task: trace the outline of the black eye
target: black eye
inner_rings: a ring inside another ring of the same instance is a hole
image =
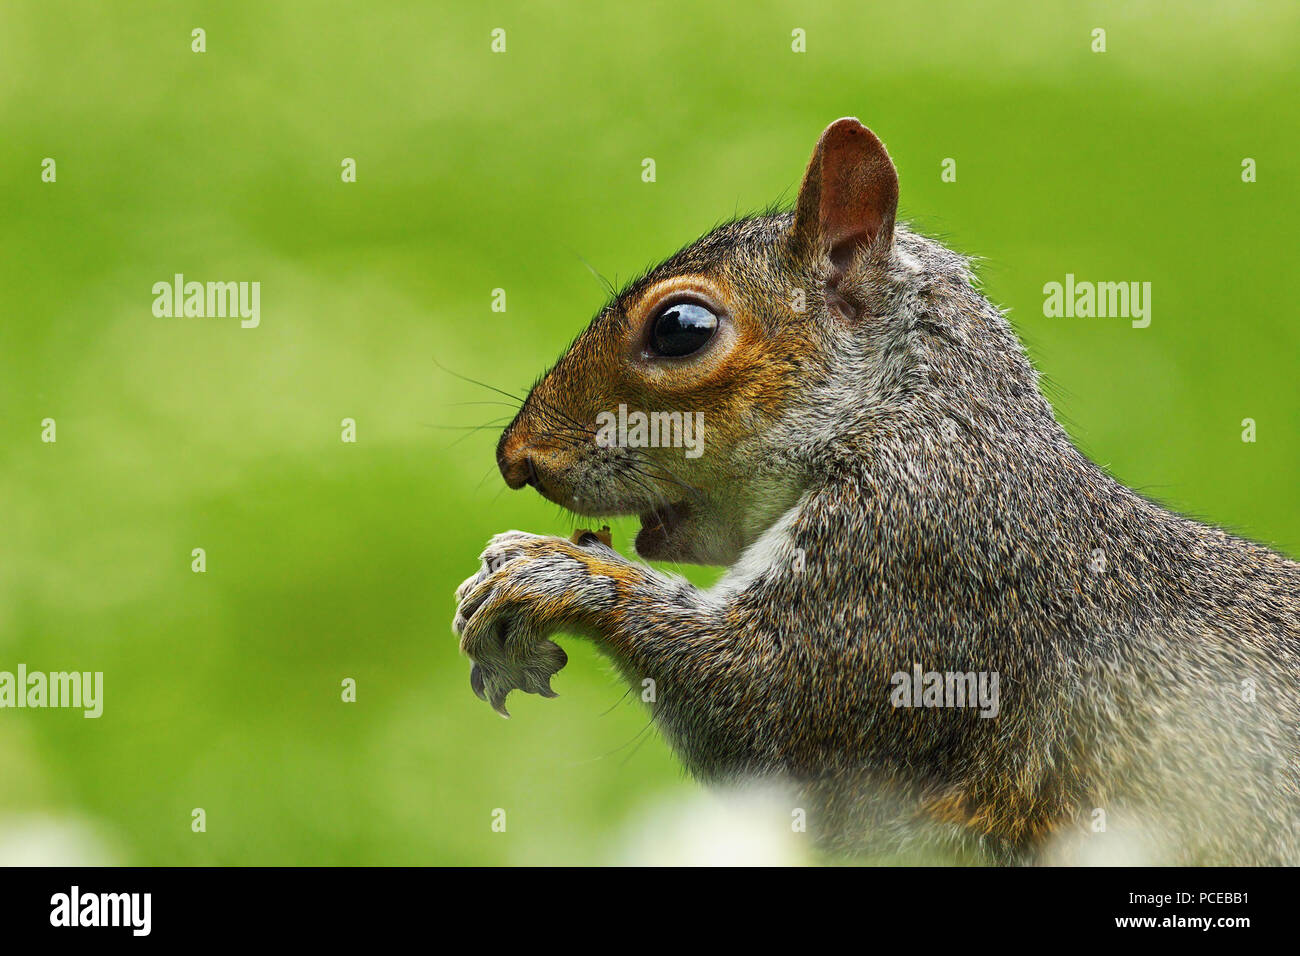
[[[650,338],[651,347],[658,354],[671,357],[685,356],[696,351],[709,341],[717,329],[718,317],[708,309],[698,304],[687,302],[671,305],[662,310],[655,319]]]

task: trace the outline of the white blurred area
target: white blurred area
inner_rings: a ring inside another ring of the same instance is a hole
[[[34,814],[0,816],[0,866],[11,867],[72,866],[112,866],[121,863],[109,843],[89,822],[78,818]]]
[[[1126,815],[1111,821],[1108,830],[1101,832],[1089,832],[1085,829],[1077,829],[1063,832],[1050,842],[1044,853],[1043,864],[1054,866],[1102,867],[1149,867],[1175,865],[1178,861],[1170,857],[1153,824],[1132,815]]]
[[[777,791],[756,789],[703,792],[664,798],[651,802],[626,826],[614,864],[637,866],[798,866],[813,863],[808,833],[795,831],[797,802]]]
[[[617,865],[644,866],[789,866],[824,865],[831,860],[814,852],[809,834],[795,829],[799,799],[774,789],[735,789],[723,791],[706,790],[660,797],[647,803],[625,826],[611,862]],[[1086,826],[1060,832],[1045,849],[1043,865],[1074,867],[1146,867],[1172,864],[1154,821],[1117,811],[1099,833]],[[977,862],[944,845],[943,832],[916,829],[905,846],[890,854],[845,859],[858,865],[968,865]]]

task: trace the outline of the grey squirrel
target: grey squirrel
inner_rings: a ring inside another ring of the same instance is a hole
[[[589,637],[635,686],[654,681],[653,720],[689,770],[704,782],[776,781],[793,789],[820,845],[834,852],[891,852],[929,842],[999,864],[1087,860],[1090,842],[1108,837],[1121,858],[1163,863],[1300,863],[1300,565],[1265,547],[1172,513],[1115,481],[1074,447],[1039,391],[1037,375],[1005,317],[977,291],[966,259],[896,223],[898,175],[880,139],[852,117],[833,122],[818,140],[792,213],[745,218],[719,227],[624,288],[529,393],[497,447],[498,466],[511,489],[527,485],[580,515],[640,515],[639,557],[728,566],[722,581],[707,591],[626,558],[592,535],[573,540],[511,531],[491,539],[478,572],[458,589],[455,623],[475,691],[499,710],[512,689],[545,694],[566,656],[551,639],[560,631]],[[599,423],[622,409],[676,425],[672,415],[703,417],[703,453],[693,458],[667,443],[608,439]]]

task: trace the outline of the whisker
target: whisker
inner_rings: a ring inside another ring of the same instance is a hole
[[[504,390],[448,369],[435,358],[431,360],[442,371],[468,383],[482,387],[514,400],[522,405],[525,399]]]
[[[490,466],[479,481],[475,489],[477,492],[481,488],[484,482],[492,475],[498,472],[498,468],[494,465]]]
[[[501,421],[486,423],[482,425],[468,428],[465,434],[456,440],[450,443],[447,447],[452,448],[469,438],[479,431],[490,428],[500,428]],[[445,426],[449,428],[457,428],[461,426]]]
[[[599,714],[600,717],[606,716],[622,703],[631,693],[631,687],[629,686],[618,700],[607,709]]]
[[[617,290],[613,283],[599,272],[588,260],[575,250],[570,250],[575,255],[602,286],[606,294],[611,298],[617,296]]]
[[[422,427],[441,430],[478,430],[498,426],[506,419],[502,418],[479,425],[443,425],[426,423],[422,423]]]
[[[565,422],[574,429],[588,435],[596,435],[595,430],[588,428],[555,406],[538,396],[534,393],[530,398]]]
[[[620,763],[620,768],[624,767],[652,735],[646,733],[653,725],[653,716],[646,725],[637,735],[634,739],[636,746],[629,752],[628,752]]]

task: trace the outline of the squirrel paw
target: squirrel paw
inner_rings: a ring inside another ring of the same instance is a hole
[[[614,581],[593,573],[589,560],[592,551],[567,540],[512,531],[494,537],[480,556],[482,563],[478,573],[465,581],[456,591],[458,606],[453,625],[463,651],[472,661],[470,680],[473,691],[505,717],[509,716],[503,701],[515,689],[548,697],[556,697],[549,679],[567,663],[567,654],[548,637],[561,628],[580,626],[588,614],[613,601]]]

